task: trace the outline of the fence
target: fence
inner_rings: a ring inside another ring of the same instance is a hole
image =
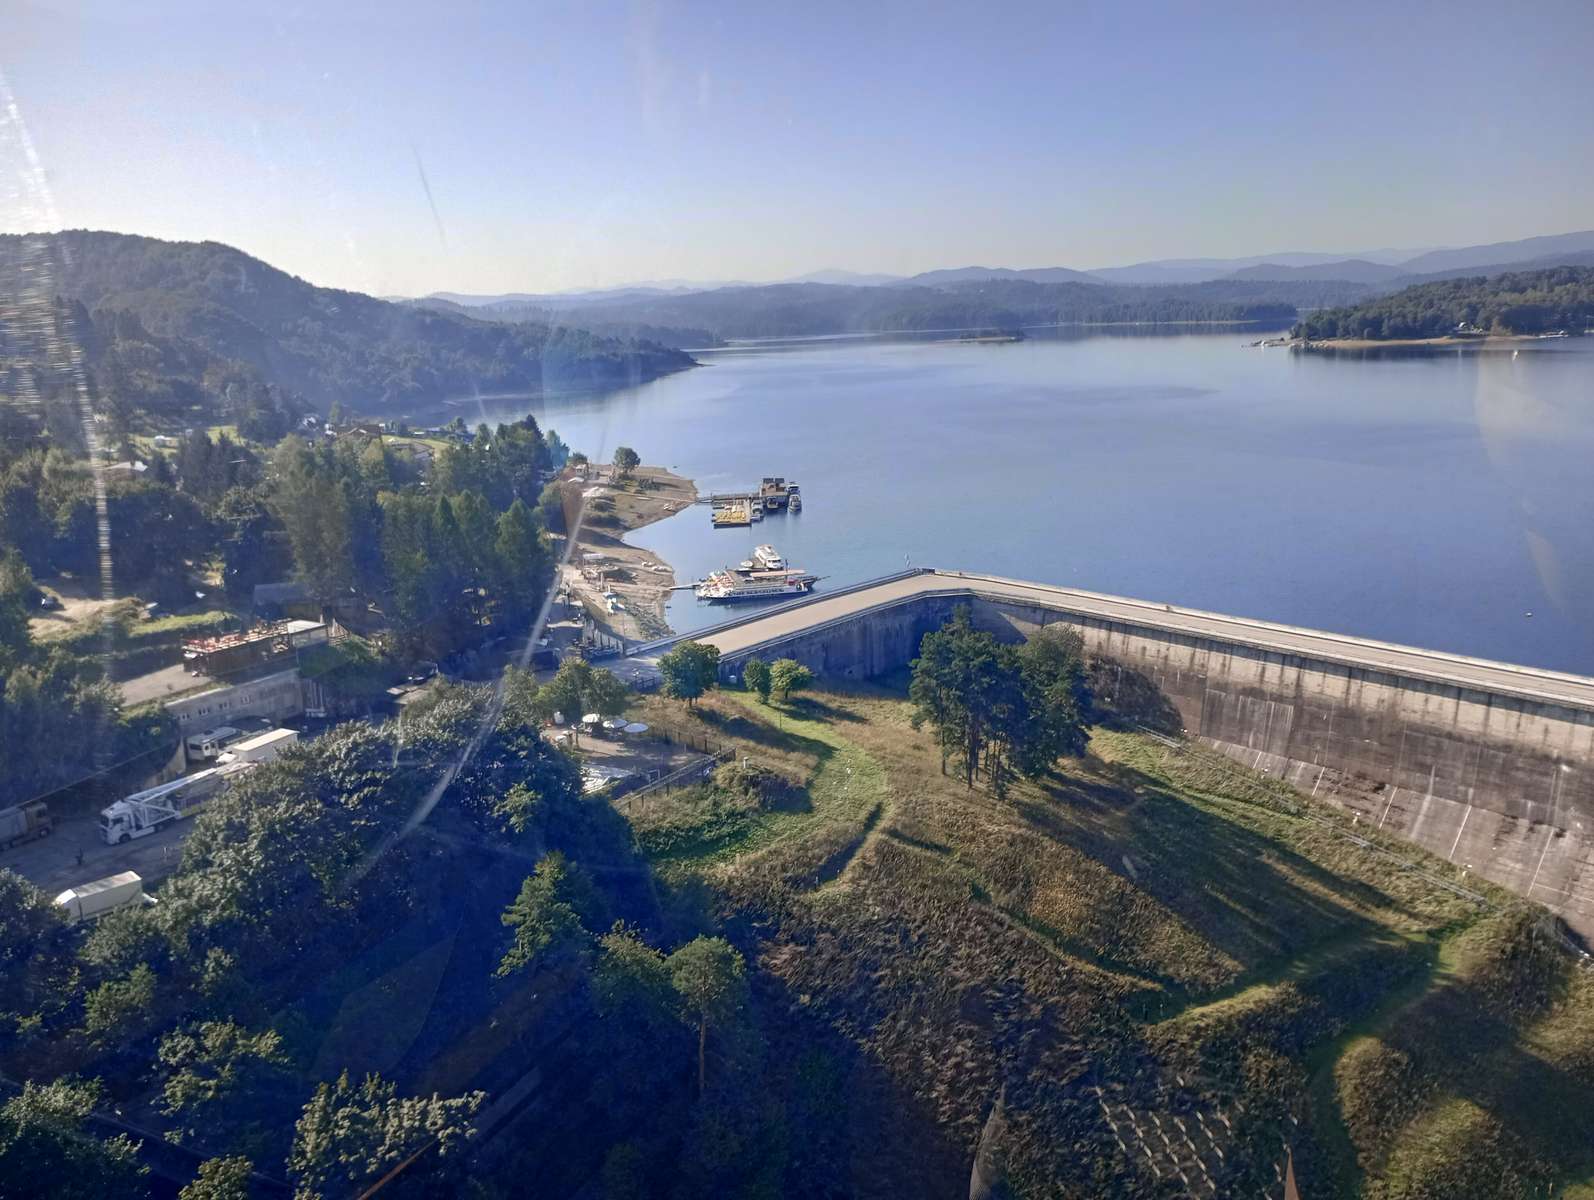
[[[628,817],[634,813],[636,802],[657,794],[692,785],[709,775],[717,766],[733,757],[733,748],[726,747],[717,753],[709,755],[664,774],[652,773],[645,775],[639,774],[620,781],[608,792],[611,801],[625,800],[624,810]]]
[[[704,754],[717,756],[730,749],[729,744],[702,732],[683,730],[655,724],[650,727],[650,735],[667,744],[680,745]]]

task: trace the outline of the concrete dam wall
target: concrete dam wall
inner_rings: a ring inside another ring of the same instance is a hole
[[[988,578],[926,571],[742,623],[706,638],[720,645],[727,674],[749,657],[793,656],[819,673],[860,679],[899,668],[915,657],[922,634],[941,625],[958,604],[970,604],[975,624],[1011,641],[1061,621],[1079,630],[1090,652],[1116,663],[1125,686],[1160,695],[1165,714],[1184,731],[1252,767],[1284,778],[1305,792],[1357,814],[1362,823],[1397,834],[1462,867],[1549,907],[1586,939],[1594,941],[1594,680],[1117,598]]]

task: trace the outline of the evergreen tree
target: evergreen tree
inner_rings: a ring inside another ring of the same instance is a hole
[[[746,1003],[745,965],[741,955],[725,939],[700,936],[671,954],[667,961],[670,977],[687,1013],[698,1027],[698,1080],[700,1097],[706,1088],[706,1049],[709,1029],[729,1023]]]

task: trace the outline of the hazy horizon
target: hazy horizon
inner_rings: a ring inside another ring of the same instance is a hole
[[[821,7],[799,14],[656,4],[486,8],[465,23],[421,5],[215,13],[176,2],[134,14],[98,1],[70,10],[33,2],[16,9],[0,68],[0,232],[78,227],[229,244],[315,283],[381,294],[557,292],[678,279],[772,281],[828,270],[904,275],[956,266],[1100,268],[1156,260],[1479,244],[1587,228],[1594,159],[1569,151],[1594,135],[1578,60],[1594,35],[1594,7],[1567,3],[1503,29],[1481,3],[1394,16],[1376,5],[1345,5],[1333,21],[1292,30],[1260,3],[1200,14],[1176,4],[1128,15],[1027,6],[1000,22],[966,22],[961,9]]]

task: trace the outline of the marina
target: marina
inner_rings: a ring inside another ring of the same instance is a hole
[[[710,494],[705,500],[711,507],[711,522],[714,528],[733,528],[746,527],[763,519],[765,515],[788,511],[794,513],[801,512],[802,500],[799,484],[781,477],[765,476],[756,490]]]

